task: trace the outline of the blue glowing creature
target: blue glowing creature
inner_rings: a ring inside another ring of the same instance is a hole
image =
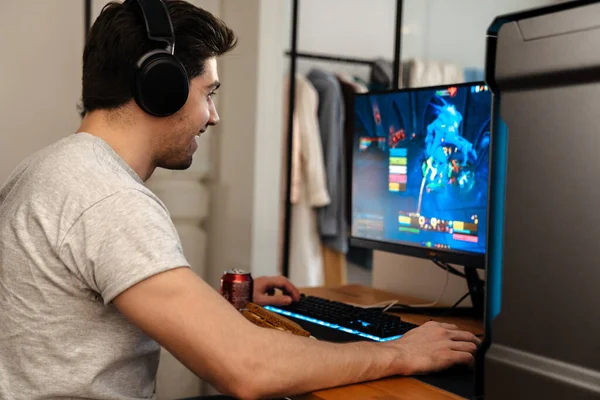
[[[431,182],[435,182],[440,185],[444,185],[447,177],[448,179],[456,168],[456,163],[450,163],[449,159],[453,152],[460,151],[462,155],[462,160],[461,167],[465,167],[470,157],[477,160],[477,154],[472,145],[469,141],[460,135],[459,127],[463,118],[461,114],[454,105],[448,104],[441,98],[439,99],[443,102],[443,106],[432,105],[437,113],[436,119],[427,126],[427,135],[425,139],[426,148],[425,153],[427,159],[424,171],[424,178]]]

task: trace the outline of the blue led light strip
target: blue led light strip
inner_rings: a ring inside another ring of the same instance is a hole
[[[400,335],[389,337],[383,338],[340,326],[336,324],[329,323],[324,321],[312,318],[299,314],[280,309],[272,306],[265,306],[264,308],[270,311],[284,315],[316,324],[339,330],[348,333],[356,335],[370,339],[375,341],[382,342],[394,340],[401,338],[404,335]]]

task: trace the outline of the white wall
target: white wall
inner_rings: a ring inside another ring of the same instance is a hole
[[[280,274],[279,257],[279,221],[281,202],[279,197],[282,171],[281,152],[286,124],[283,120],[284,103],[283,98],[283,80],[276,77],[281,77],[286,65],[284,56],[285,40],[284,30],[285,6],[281,0],[261,0],[260,5],[258,23],[259,29],[258,78],[258,88],[256,102],[258,109],[256,124],[254,179],[254,194],[251,265],[254,276]]]
[[[299,7],[298,51],[314,51],[345,56],[353,56],[366,58],[383,57],[392,58],[394,53],[395,10],[396,0],[326,0],[299,0]]]
[[[317,0],[300,0],[299,5],[299,23],[297,43],[299,52],[311,52],[350,57],[369,58],[383,57],[389,59],[393,59],[394,50],[395,12],[396,0],[329,0],[325,1]],[[370,71],[370,67],[327,62],[298,60],[298,72],[303,74],[308,72],[312,67],[316,67],[333,72],[344,71],[368,80]],[[285,14],[288,24],[291,17],[291,0],[286,0],[286,9]],[[286,48],[289,49],[290,39],[290,26],[286,26]]]
[[[220,17],[238,34],[239,42],[235,50],[221,58],[219,62],[219,72],[222,84],[219,94],[219,111],[222,121],[214,131],[218,142],[214,149],[216,154],[215,173],[211,180],[212,197],[208,230],[209,234],[208,264],[205,279],[217,289],[223,270],[234,267],[250,270],[254,276],[278,274],[280,187],[282,134],[284,46],[285,36],[285,4],[279,0],[221,0]],[[216,394],[212,388],[207,387],[204,394]]]
[[[483,67],[486,31],[493,19],[498,15],[559,2],[559,0],[404,0],[402,36],[402,59],[409,59],[414,57],[450,61],[464,67]],[[301,0],[299,7],[298,51],[322,53],[352,57],[393,59],[396,6],[396,0]],[[299,67],[301,72],[313,65],[326,69],[332,68],[332,64],[315,61],[299,61]],[[360,76],[364,74],[364,67],[351,67],[357,69]],[[348,67],[343,65],[333,65],[334,70]],[[291,6],[290,1],[286,0],[289,15]]]
[[[218,287],[220,276],[225,269],[236,267],[250,270],[255,276],[277,274],[279,206],[280,175],[281,171],[282,110],[283,92],[282,80],[283,70],[283,8],[279,0],[249,0],[242,2],[234,0],[221,0],[221,16],[240,38],[235,51],[221,57],[219,71],[222,83],[219,108],[221,122],[215,131],[218,137],[217,162],[210,222],[209,264],[211,268],[206,278],[213,286]]]
[[[421,35],[404,34],[403,45],[410,46],[414,40],[413,56],[452,62],[462,67],[484,67],[485,42],[486,32],[490,24],[496,16],[526,9],[547,5],[557,1],[547,0],[463,0],[456,1],[437,0],[405,0],[405,9],[409,16],[415,16],[414,21],[415,27],[421,25]],[[407,58],[412,55],[404,52],[403,58]]]
[[[80,119],[76,109],[80,97],[81,65],[81,52],[83,48],[84,25],[83,20],[83,1],[72,1],[67,8],[63,0],[26,1],[18,0],[2,0],[0,7],[0,53],[2,57],[0,64],[0,181],[0,186],[20,161],[31,153],[75,131],[78,127]]]
[[[214,130],[218,136],[220,150],[218,154],[215,185],[216,195],[212,210],[215,218],[210,219],[218,224],[211,233],[211,264],[215,268],[206,275],[210,283],[216,286],[223,270],[235,267],[250,270],[254,188],[253,184],[255,151],[254,147],[256,118],[256,102],[258,67],[256,56],[258,49],[256,21],[258,17],[258,8],[255,0],[241,2],[236,5],[226,1],[221,6],[221,16],[236,33],[239,38],[238,45],[232,53],[224,55],[219,61],[219,72],[222,83],[218,96],[220,100],[219,109],[222,123]]]

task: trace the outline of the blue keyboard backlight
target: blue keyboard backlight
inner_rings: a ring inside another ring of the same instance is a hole
[[[395,336],[383,338],[340,326],[336,324],[333,324],[323,321],[312,318],[299,314],[280,309],[276,307],[270,306],[265,306],[264,308],[270,311],[298,319],[321,325],[329,328],[336,329],[348,333],[356,335],[370,339],[375,341],[382,342],[394,340],[398,339],[402,337],[402,335]]]

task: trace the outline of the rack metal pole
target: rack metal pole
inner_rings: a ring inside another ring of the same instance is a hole
[[[91,27],[91,19],[92,7],[91,0],[84,0],[84,30],[85,28],[84,34],[84,38],[87,43],[87,39],[89,31]]]
[[[403,0],[397,0],[396,9],[395,29],[394,48],[393,80],[392,85],[392,89],[398,89],[400,85],[400,73],[401,51],[402,29]]]
[[[288,278],[289,274],[290,248],[291,228],[291,185],[292,167],[293,119],[295,103],[295,92],[296,86],[295,81],[297,57],[297,35],[299,14],[298,13],[299,0],[293,0],[292,13],[290,59],[289,90],[288,107],[288,115],[286,157],[286,178],[285,203],[283,248],[282,263],[282,274]]]

